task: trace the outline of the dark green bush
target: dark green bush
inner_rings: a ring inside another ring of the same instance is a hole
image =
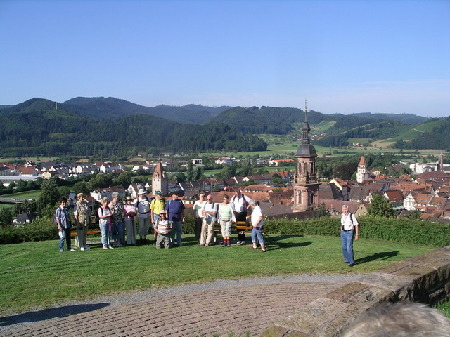
[[[450,245],[450,224],[434,223],[420,220],[402,219],[391,219],[379,217],[362,217],[358,219],[360,226],[360,238],[379,239],[406,243],[443,246]],[[269,234],[297,235],[295,234],[314,235],[339,236],[340,218],[322,217],[322,218],[303,220],[283,218],[269,220],[265,220],[265,232]]]
[[[33,241],[40,241],[58,238],[57,228],[52,219],[44,218],[37,218],[30,224],[25,224],[19,227],[0,227],[0,244],[13,243],[17,243]]]
[[[406,243],[443,246],[450,245],[450,224],[433,223],[419,220],[403,219],[392,219],[372,217],[362,217],[358,219],[360,226],[360,237],[385,240]],[[270,234],[297,235],[314,235],[339,236],[340,218],[322,217],[321,218],[302,220],[284,218],[265,220],[265,233]],[[33,224],[27,224],[21,227],[4,227],[0,228],[0,244],[11,243],[18,243],[30,241],[40,241],[58,238],[56,225],[54,225],[52,219],[44,217],[33,220]],[[194,221],[193,217],[186,217],[183,227],[183,232],[187,234],[194,234]]]
[[[183,233],[188,234],[194,234],[195,232],[195,224],[194,219],[193,217],[188,215],[188,216],[185,217],[185,221],[183,224]]]

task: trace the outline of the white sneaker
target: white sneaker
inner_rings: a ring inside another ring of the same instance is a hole
[[[80,250],[83,251],[86,249],[83,247],[81,247]]]
[[[70,249],[71,252],[74,252],[76,250],[74,249]]]

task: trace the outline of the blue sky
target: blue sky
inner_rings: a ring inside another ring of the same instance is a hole
[[[306,97],[310,109],[326,113],[388,112],[393,113],[411,113],[432,117],[450,117],[450,0],[311,1],[307,0],[249,1],[193,1],[114,1],[110,0],[46,1],[0,0],[0,104],[17,104],[36,96],[60,102],[76,97],[116,97],[147,106],[197,104],[210,105],[303,107]]]

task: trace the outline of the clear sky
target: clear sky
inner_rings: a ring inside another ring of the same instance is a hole
[[[208,105],[303,107],[306,97],[310,109],[326,113],[349,113],[366,112],[413,113],[423,116],[450,117],[450,0],[355,0],[351,1],[335,0],[274,0],[144,1],[82,0],[48,1],[0,0],[0,105],[17,104],[36,96],[60,102],[76,97],[115,97],[146,106],[198,104]]]

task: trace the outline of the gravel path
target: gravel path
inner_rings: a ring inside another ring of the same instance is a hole
[[[236,336],[243,336],[248,332],[253,336],[258,336],[262,331],[275,322],[285,319],[306,304],[347,283],[362,280],[365,275],[347,274],[345,275],[300,275],[224,280],[217,280],[213,282],[184,285],[161,289],[152,289],[145,291],[123,293],[112,296],[99,297],[91,301],[65,303],[53,308],[17,314],[0,318],[0,336],[6,336],[124,336],[198,336],[211,337],[215,335],[226,336],[232,333]]]

